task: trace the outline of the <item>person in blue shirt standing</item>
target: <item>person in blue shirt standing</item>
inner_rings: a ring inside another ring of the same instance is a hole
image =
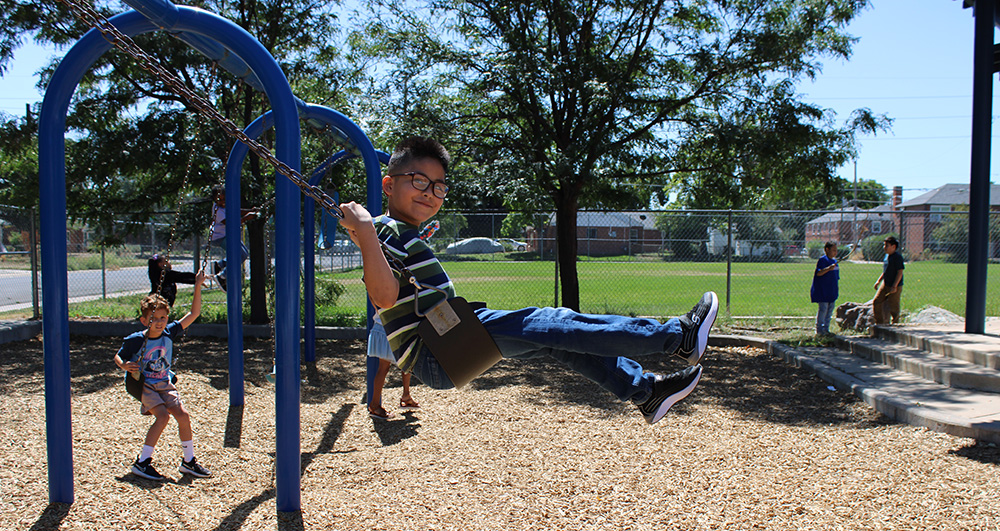
[[[824,256],[820,257],[817,263],[811,287],[811,300],[819,305],[816,321],[816,332],[819,336],[830,335],[829,328],[830,321],[835,307],[835,302],[839,294],[839,268],[836,258],[838,250],[836,242],[828,241],[824,247]]]

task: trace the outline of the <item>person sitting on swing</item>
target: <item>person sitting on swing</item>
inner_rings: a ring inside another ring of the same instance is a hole
[[[223,257],[213,262],[213,275],[224,292],[227,286],[226,277],[227,271],[226,246],[227,230],[225,210],[225,185],[217,185],[211,190],[214,203],[214,218],[212,226],[211,242],[222,249]],[[234,226],[235,237],[240,238],[241,225],[246,222],[256,217],[260,213],[255,209],[241,209],[240,225]],[[240,268],[249,256],[249,251],[244,243],[240,239]]]
[[[566,308],[528,308],[512,311],[477,308],[474,313],[494,341],[503,359],[553,358],[620,398],[633,402],[650,425],[660,420],[669,408],[693,392],[702,374],[701,360],[718,311],[718,296],[707,291],[688,314],[662,323],[656,320],[612,315],[581,314]],[[388,214],[373,218],[363,206],[353,202],[340,204],[344,218],[340,221],[362,253],[364,283],[384,325],[393,353],[401,370],[412,373],[432,389],[448,389],[455,385],[416,330],[421,318],[414,309],[414,296],[423,313],[443,300],[454,297],[454,286],[432,251],[418,236],[418,226],[438,213],[449,190],[446,174],[451,157],[442,145],[432,138],[410,137],[399,144],[392,155],[381,184],[387,198]],[[688,368],[666,375],[645,372],[640,364],[620,354],[640,355],[678,355],[689,363]],[[397,264],[391,267],[382,247],[409,270],[420,285],[438,289],[417,290]]]

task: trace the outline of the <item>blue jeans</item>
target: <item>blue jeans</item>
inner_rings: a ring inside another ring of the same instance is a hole
[[[225,279],[227,275],[226,267],[227,261],[225,257],[226,249],[226,237],[221,238],[213,241],[213,243],[219,246],[222,250],[224,258],[220,259],[215,262],[217,264],[220,271],[219,277]],[[240,244],[241,252],[241,259],[240,264],[246,261],[249,256],[249,251],[245,244],[241,240]]]
[[[475,312],[498,347],[503,358],[512,359],[552,358],[593,381],[620,399],[640,403],[648,399],[651,393],[652,373],[644,373],[640,364],[619,354],[625,353],[634,356],[673,354],[681,344],[682,330],[680,320],[673,318],[664,323],[649,319],[609,315],[581,314],[565,308],[536,308],[532,307],[514,311],[480,309]],[[425,345],[412,372],[424,383],[435,389],[452,388],[453,384]]]
[[[828,334],[830,321],[833,315],[836,304],[834,300],[833,302],[818,302],[819,308],[816,320],[816,329],[817,335]]]

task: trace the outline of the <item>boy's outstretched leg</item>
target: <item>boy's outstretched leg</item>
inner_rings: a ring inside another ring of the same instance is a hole
[[[701,300],[686,314],[678,318],[682,324],[683,334],[681,344],[676,354],[687,360],[688,364],[693,366],[699,363],[707,347],[709,334],[718,314],[719,300],[717,294],[711,291],[703,294]]]
[[[647,423],[653,424],[659,421],[672,406],[690,394],[699,382],[702,371],[701,365],[694,365],[677,372],[667,375],[654,375],[652,394],[644,403],[637,404]]]

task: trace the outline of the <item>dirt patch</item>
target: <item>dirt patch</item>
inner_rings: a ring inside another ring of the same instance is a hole
[[[713,349],[707,356],[705,375],[697,390],[655,426],[647,426],[635,409],[554,364],[504,361],[463,391],[435,391],[419,385],[413,391],[424,410],[385,422],[371,420],[359,403],[364,380],[364,344],[350,341],[319,341],[316,369],[304,368],[301,407],[302,513],[276,515],[274,471],[274,393],[264,379],[272,354],[269,341],[246,340],[246,403],[241,412],[228,406],[226,347],[223,341],[192,338],[178,346],[179,391],[192,415],[198,457],[216,475],[194,481],[177,473],[181,453],[173,420],[154,453],[154,464],[170,478],[162,484],[139,479],[128,471],[151,421],[125,392],[111,359],[119,339],[71,338],[75,504],[48,504],[42,347],[37,340],[2,345],[0,391],[0,527],[4,529],[275,529],[596,529],[995,529],[1000,526],[998,448],[888,421],[849,394],[830,390],[822,380],[751,348]],[[398,371],[390,373],[385,405],[397,405],[400,392]],[[642,360],[648,370],[675,370],[680,366],[672,360]]]

